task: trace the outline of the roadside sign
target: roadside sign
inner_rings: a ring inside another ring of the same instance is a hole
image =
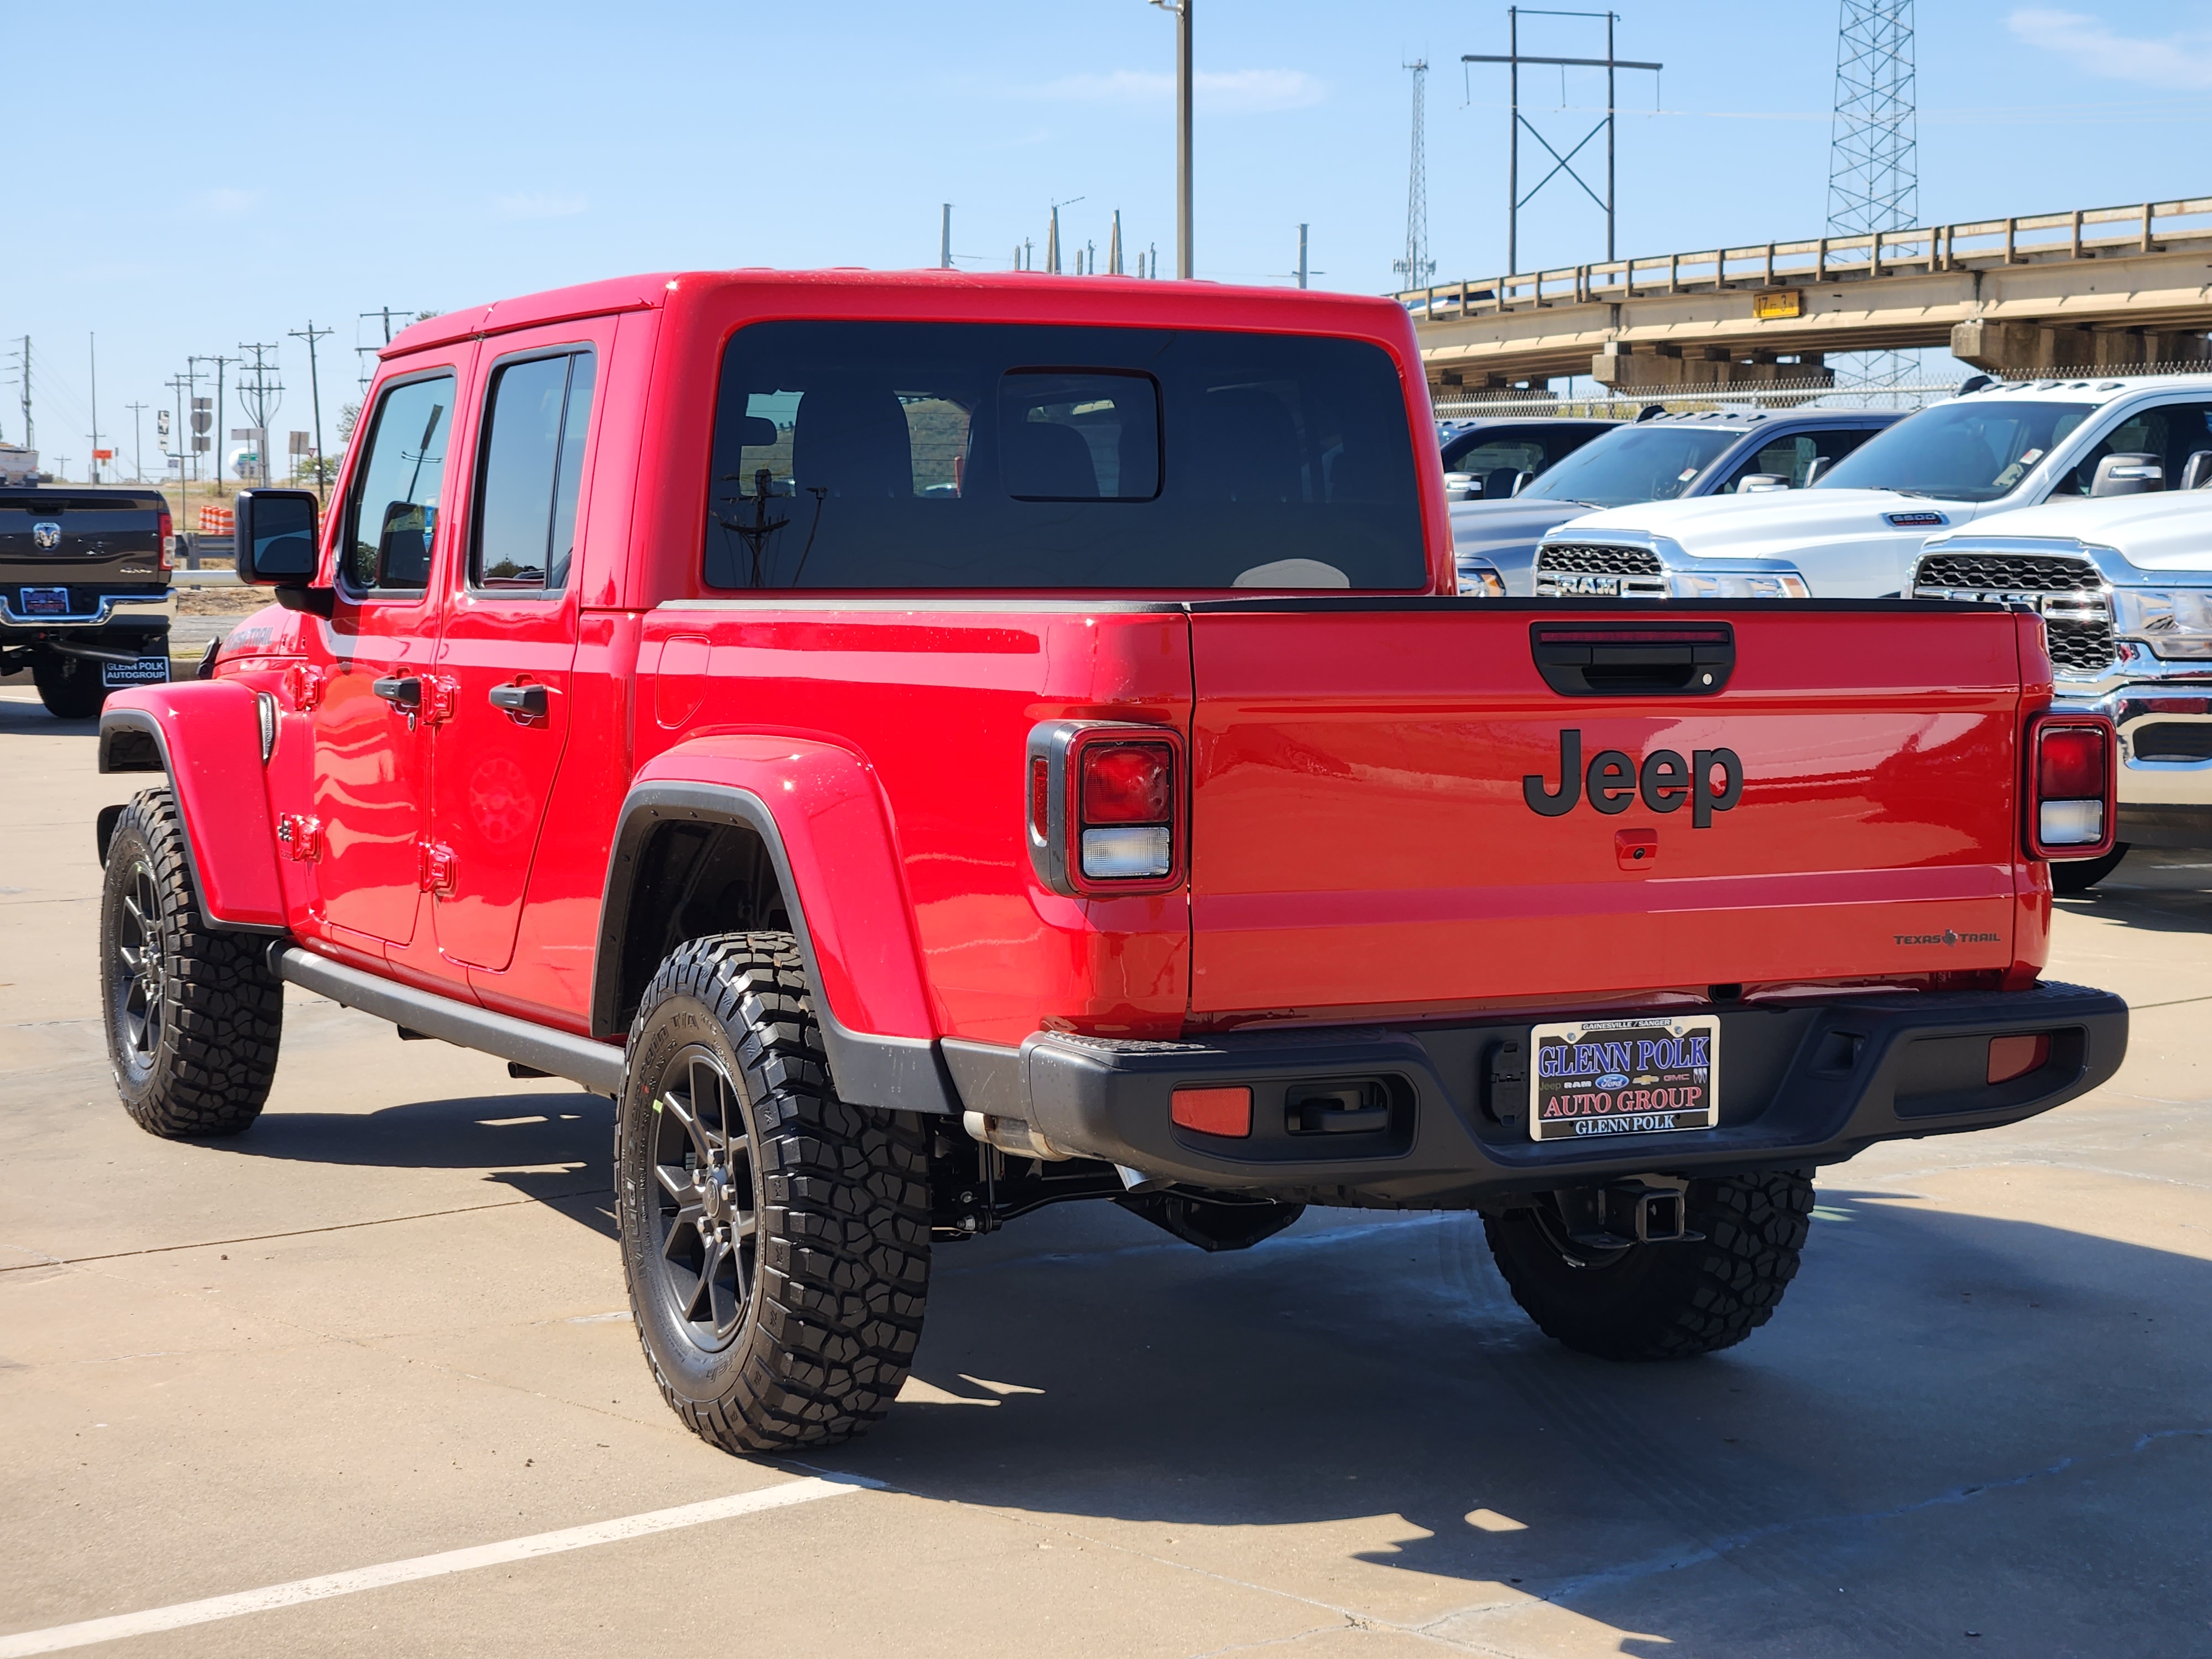
[[[170,449],[171,430],[170,411],[165,408],[157,410],[157,447],[166,453]]]

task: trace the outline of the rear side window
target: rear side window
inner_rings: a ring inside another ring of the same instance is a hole
[[[449,373],[404,383],[388,389],[379,402],[365,454],[352,488],[342,554],[342,574],[349,587],[357,592],[420,590],[427,585],[454,404],[454,380]]]
[[[756,324],[733,335],[722,362],[702,573],[710,587],[1209,589],[1247,586],[1415,589],[1427,581],[1410,428],[1395,363],[1379,346],[1352,340],[1177,331],[1006,325],[793,322]]]
[[[470,585],[482,589],[528,592],[556,592],[564,586],[573,551],[578,492],[594,380],[594,359],[588,350],[525,359],[495,368],[486,402],[485,429],[480,443]]]

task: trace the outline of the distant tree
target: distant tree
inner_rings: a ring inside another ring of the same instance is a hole
[[[349,444],[362,410],[358,400],[346,403],[342,408],[337,422],[338,447],[342,451]]]

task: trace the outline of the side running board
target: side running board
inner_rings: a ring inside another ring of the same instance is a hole
[[[414,1031],[576,1082],[589,1091],[619,1098],[626,1066],[623,1048],[531,1023],[343,966],[283,941],[270,947],[270,964],[281,979]]]

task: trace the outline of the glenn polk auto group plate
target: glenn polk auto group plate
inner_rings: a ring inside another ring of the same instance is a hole
[[[1717,1122],[1718,1018],[1710,1014],[1674,1018],[1641,1017],[1543,1024],[1532,1028],[1534,1098],[1529,1122],[1532,1139],[1540,1140],[1710,1129]]]

